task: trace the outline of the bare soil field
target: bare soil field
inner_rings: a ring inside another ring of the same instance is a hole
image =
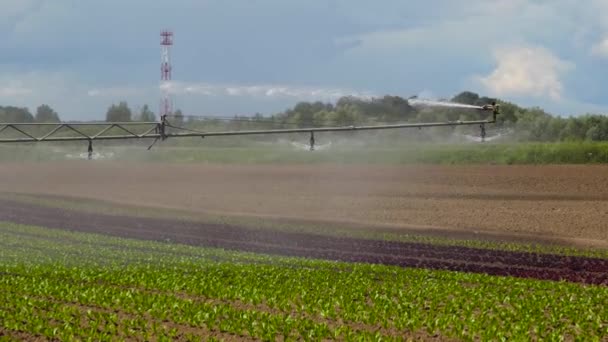
[[[558,237],[585,245],[605,247],[608,241],[608,165],[494,166],[378,166],[342,165],[228,165],[92,162],[74,161],[55,163],[4,163],[0,165],[0,192],[68,196],[109,201],[120,204],[177,209],[202,213],[313,220],[325,222],[383,225],[395,228],[426,230],[431,229],[456,232],[510,234],[531,237]]]

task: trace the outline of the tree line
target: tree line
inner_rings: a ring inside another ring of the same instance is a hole
[[[19,123],[47,123],[60,122],[59,114],[49,106],[44,104],[37,107],[36,114],[33,114],[26,108],[11,106],[0,106],[0,122]]]
[[[277,125],[289,124],[293,126],[304,127],[331,125],[354,125],[405,122],[437,122],[463,120],[476,120],[488,118],[489,113],[475,110],[464,110],[460,108],[436,107],[412,107],[407,100],[398,96],[386,96],[369,100],[352,97],[343,97],[334,104],[317,102],[303,102],[296,104],[293,108],[269,117]],[[469,91],[464,91],[444,101],[480,106],[494,102],[500,104],[501,112],[497,119],[496,127],[512,130],[519,141],[549,142],[554,141],[599,141],[608,140],[608,116],[597,114],[587,114],[569,117],[561,117],[552,115],[538,107],[524,108],[516,104],[498,99],[480,95]]]
[[[434,122],[464,120],[475,120],[487,118],[488,112],[445,107],[413,107],[405,97],[387,96],[370,99],[352,97],[342,97],[334,103],[314,102],[299,102],[294,107],[270,116],[258,114],[251,116],[234,116],[228,119],[208,118],[203,119],[184,116],[181,110],[176,110],[170,117],[171,123],[177,126],[187,125],[197,127],[226,129],[284,128],[330,126],[360,125],[405,122]],[[509,102],[468,91],[464,91],[445,101],[481,106],[495,101],[501,105],[501,114],[498,118],[497,127],[512,129],[521,141],[597,141],[608,140],[608,116],[588,114],[575,117],[562,117],[554,116],[537,107],[525,108]],[[34,115],[26,108],[8,106],[0,107],[0,122],[43,123],[61,122],[59,114],[48,105],[44,104],[37,108]],[[134,112],[126,102],[122,101],[117,104],[113,104],[107,109],[105,118],[107,122],[154,121],[158,120],[156,115],[147,104]]]
[[[12,106],[0,106],[0,122],[13,123],[56,123],[61,122],[59,114],[48,105],[44,104],[37,107],[35,114],[32,114],[28,108]],[[139,111],[134,112],[124,100],[117,104],[113,104],[106,110],[106,122],[125,122],[138,121],[151,122],[156,121],[156,116],[146,103]],[[183,117],[181,110],[177,110],[173,115],[179,117]]]
[[[123,101],[118,104],[112,104],[108,109],[106,113],[106,122],[130,122],[134,121],[147,122],[152,122],[157,120],[156,114],[151,110],[146,103],[139,111],[132,111],[127,102]],[[172,113],[171,112],[172,121],[180,125],[184,123],[184,116],[181,110],[179,109]]]

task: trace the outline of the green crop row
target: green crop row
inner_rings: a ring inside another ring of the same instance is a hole
[[[473,274],[269,256],[155,242],[141,241],[0,223],[0,328],[64,340],[73,338],[103,340],[111,337],[145,339],[149,337],[195,339],[201,336],[267,339],[308,339],[384,340],[436,335],[466,340],[526,340],[532,337],[553,340],[569,339],[599,341],[608,338],[608,287]]]

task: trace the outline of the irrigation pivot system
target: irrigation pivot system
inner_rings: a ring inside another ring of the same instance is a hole
[[[83,123],[73,122],[47,123],[0,123],[0,143],[26,143],[49,142],[84,141],[88,142],[88,158],[92,160],[93,152],[93,142],[100,140],[119,140],[154,139],[148,149],[152,148],[156,142],[165,140],[169,138],[227,136],[302,133],[310,133],[310,143],[309,147],[312,152],[315,148],[315,133],[396,129],[407,128],[419,128],[449,126],[479,125],[481,131],[480,135],[481,141],[485,140],[486,134],[485,125],[495,123],[500,110],[499,106],[495,102],[482,106],[477,106],[437,101],[421,100],[414,96],[408,99],[411,105],[436,106],[444,106],[492,112],[492,117],[486,120],[388,124],[355,126],[336,126],[283,129],[238,130],[230,131],[202,131],[174,125],[168,119],[173,111],[173,105],[169,89],[172,78],[171,49],[174,44],[174,33],[170,30],[164,30],[160,32],[161,58],[161,86],[162,94],[159,114],[161,119],[156,122],[90,122]]]
[[[344,126],[336,126],[284,129],[252,130],[217,131],[200,131],[174,125],[167,119],[167,115],[162,115],[159,122],[117,122],[73,123],[66,122],[58,123],[0,123],[0,143],[23,143],[84,141],[88,142],[88,155],[90,160],[93,153],[93,142],[101,140],[119,140],[154,139],[148,150],[157,142],[170,138],[228,136],[303,133],[310,133],[310,151],[315,150],[315,133],[328,132],[362,131],[410,128],[447,127],[479,125],[481,130],[480,135],[483,142],[486,136],[485,125],[495,123],[500,110],[499,105],[492,103],[491,105],[467,107],[483,111],[493,112],[491,118],[483,120],[416,123],[386,124],[382,125]],[[26,128],[38,127],[37,132],[46,126],[47,131],[42,134],[34,134]],[[135,133],[132,127],[144,128],[143,133]],[[110,130],[114,132],[118,131],[122,134],[109,134]],[[9,131],[14,133],[10,136],[6,136]],[[59,131],[63,131],[62,136],[58,135]],[[66,131],[71,134],[65,135]]]

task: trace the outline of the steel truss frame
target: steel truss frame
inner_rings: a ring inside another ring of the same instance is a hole
[[[475,108],[484,111],[490,111],[494,114],[490,119],[469,121],[457,121],[422,123],[411,123],[376,125],[320,127],[285,129],[218,131],[199,131],[172,125],[164,115],[159,122],[109,122],[87,123],[0,123],[0,143],[20,143],[83,141],[89,142],[89,159],[93,153],[92,145],[95,140],[121,140],[154,139],[148,150],[158,141],[170,138],[228,136],[303,133],[310,133],[310,148],[314,151],[314,133],[325,132],[343,132],[399,129],[414,128],[446,127],[480,125],[482,142],[485,137],[485,125],[495,123],[499,110],[499,106],[485,106]],[[33,127],[53,127],[43,135],[37,136],[28,132],[22,128]],[[71,136],[56,136],[58,132],[66,129],[71,131],[75,134]],[[19,137],[14,138],[2,137],[9,130],[17,132]],[[106,135],[106,133],[115,128],[125,133],[120,135]],[[144,133],[135,133],[130,127],[134,126],[145,127]],[[82,127],[96,127],[95,133],[91,134],[83,131]]]

